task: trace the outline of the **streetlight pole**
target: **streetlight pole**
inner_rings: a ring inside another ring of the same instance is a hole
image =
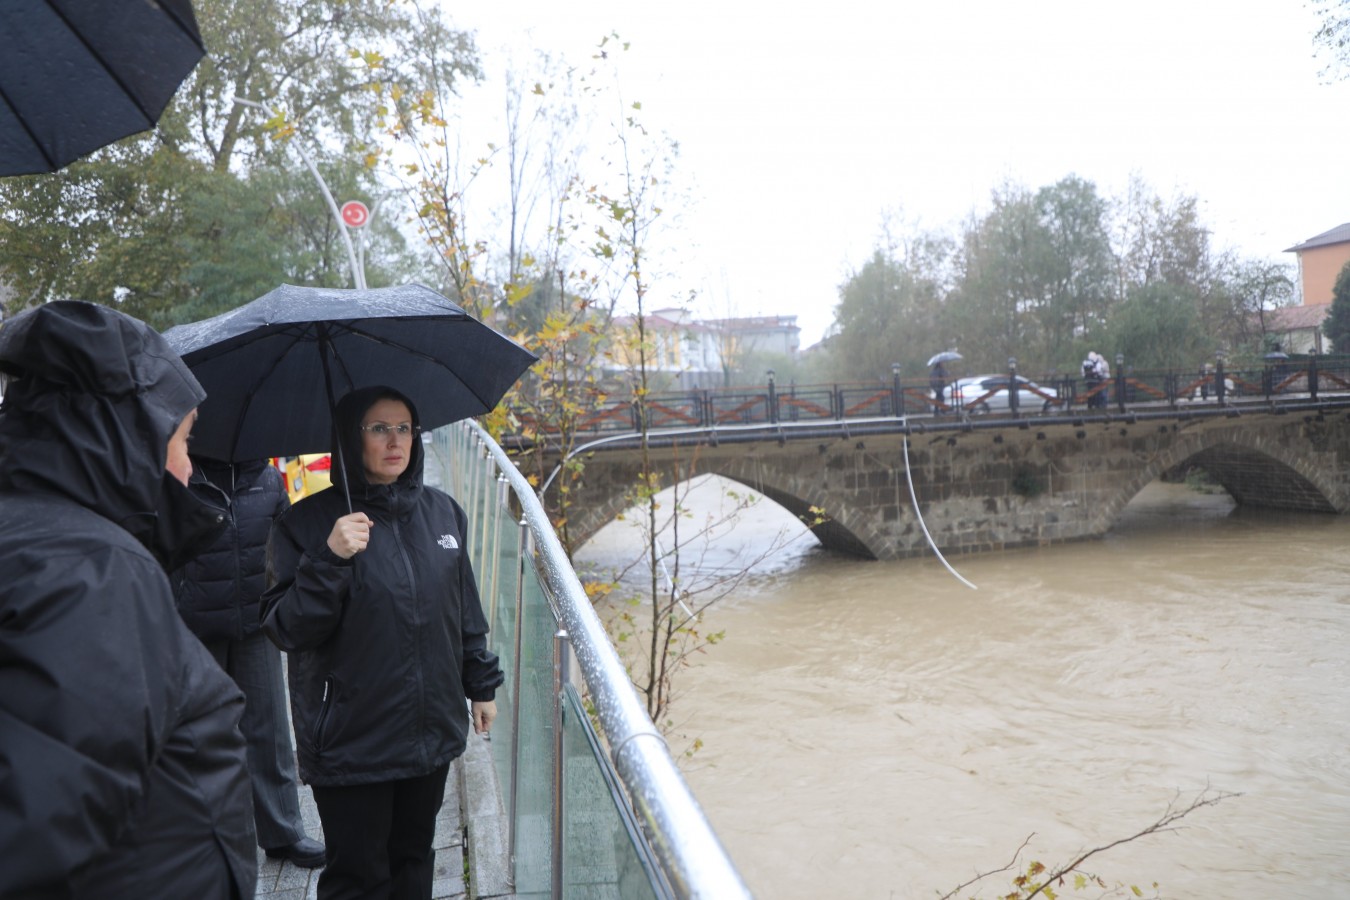
[[[296,148],[304,163],[318,184],[328,207],[338,227],[346,248],[353,283],[356,288],[364,290],[366,286],[363,269],[358,260],[347,226],[343,221],[338,207],[326,183],[301,143],[297,140],[290,144]],[[235,103],[257,109],[272,115],[280,115],[280,110],[272,110],[260,103],[235,96],[233,99]]]

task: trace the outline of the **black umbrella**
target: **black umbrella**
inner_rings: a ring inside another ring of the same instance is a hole
[[[82,156],[122,138],[153,127],[176,90],[205,52],[189,0],[3,0],[0,4],[0,33],[5,39],[0,58],[0,176],[56,171]]]
[[[164,335],[208,391],[193,432],[193,452],[212,458],[237,461],[330,450],[334,400],[357,388],[384,384],[403,392],[417,407],[422,427],[431,428],[490,411],[537,357],[473,318],[441,294],[420,284],[363,290],[312,288],[284,285],[243,306],[210,319],[169,329]]]

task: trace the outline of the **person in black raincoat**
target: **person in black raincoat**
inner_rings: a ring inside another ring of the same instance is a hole
[[[297,866],[313,868],[325,863],[325,846],[307,836],[299,803],[295,758],[286,711],[286,687],[280,652],[261,630],[260,604],[266,584],[265,561],[266,547],[272,524],[290,505],[283,475],[267,459],[229,463],[194,455],[189,489],[205,502],[228,509],[228,527],[215,543],[171,576],[176,602],[185,623],[245,694],[246,706],[240,725],[246,739],[258,844],[272,857],[287,859]]]
[[[157,333],[139,321],[99,305],[60,300],[23,314],[0,328],[0,371],[8,380],[0,417],[0,896],[7,898],[190,898],[196,900],[252,899],[256,878],[256,853],[243,739],[238,727],[243,695],[180,620],[165,573],[218,535],[224,513],[195,500],[185,486],[191,470],[186,441],[203,393],[195,378]]]
[[[269,588],[263,598],[265,632],[290,655],[291,702],[302,779],[312,787],[329,855],[318,885],[319,898],[431,898],[434,871],[433,836],[450,763],[465,751],[470,718],[476,732],[486,732],[496,714],[495,689],[504,680],[495,656],[486,647],[487,626],[466,549],[467,519],[457,502],[422,483],[423,451],[414,404],[395,390],[379,387],[356,390],[338,402],[335,419],[334,487],[301,500],[276,522],[268,548]],[[350,493],[352,512],[346,506],[343,482]]]

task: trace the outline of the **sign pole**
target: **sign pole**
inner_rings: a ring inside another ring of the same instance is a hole
[[[289,143],[296,148],[303,161],[318,184],[328,207],[339,226],[347,253],[354,286],[359,289],[365,289],[364,272],[359,268],[355,251],[350,235],[345,227],[343,218],[327,185],[301,144],[298,140]],[[280,116],[280,111],[274,111],[259,103],[236,96],[234,102]]]

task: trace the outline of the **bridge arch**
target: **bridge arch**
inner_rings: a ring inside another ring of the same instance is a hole
[[[1336,471],[1312,457],[1307,441],[1290,441],[1266,431],[1236,426],[1219,430],[1201,430],[1183,435],[1174,443],[1161,447],[1153,459],[1136,474],[1122,483],[1120,490],[1105,506],[1107,527],[1143,488],[1166,472],[1192,462],[1207,471],[1239,505],[1282,509],[1292,511],[1330,513],[1350,512],[1342,487],[1335,478]]]
[[[867,535],[869,523],[850,509],[839,510],[821,522],[812,524],[817,517],[812,512],[812,505],[820,506],[824,503],[818,496],[819,486],[814,478],[807,484],[793,472],[776,469],[771,473],[766,472],[763,462],[757,458],[741,457],[720,460],[708,467],[708,471],[741,484],[773,501],[804,523],[825,549],[874,560],[879,556],[861,535]],[[814,505],[808,498],[815,498]]]

